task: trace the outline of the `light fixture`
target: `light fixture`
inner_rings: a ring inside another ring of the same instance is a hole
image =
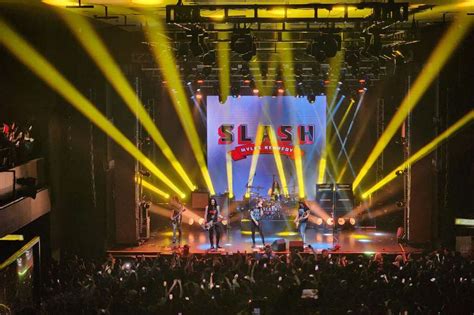
[[[406,203],[403,201],[398,201],[397,200],[396,205],[398,208],[402,208],[405,207]]]
[[[201,94],[201,89],[197,89],[195,95],[195,97],[197,101],[201,101],[203,97],[202,92]]]
[[[151,175],[151,173],[147,170],[140,170],[139,172],[141,176],[146,177],[150,177]]]
[[[406,174],[407,172],[407,170],[405,169],[401,170],[397,170],[395,173],[396,176],[400,176]]]
[[[323,219],[318,217],[316,220],[316,224],[319,226],[322,225],[323,221]]]
[[[232,34],[231,39],[231,50],[237,53],[241,56],[244,61],[251,61],[252,57],[256,55],[256,44],[249,28],[243,29],[235,29]]]
[[[327,219],[326,222],[327,225],[332,226],[334,223],[334,219],[330,217],[330,218]]]
[[[345,222],[346,222],[344,218],[340,217],[337,221],[340,226],[341,224],[341,226],[345,224]]]
[[[356,223],[356,222],[355,218],[351,218],[350,217],[349,222],[353,227]]]
[[[325,33],[327,34],[320,34],[313,39],[307,48],[307,54],[313,56],[316,60],[320,62],[325,62],[326,58],[330,58],[334,57],[341,48],[341,39],[340,35],[331,34]]]

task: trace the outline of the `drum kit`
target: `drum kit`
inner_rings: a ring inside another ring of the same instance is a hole
[[[248,207],[249,209],[253,208],[257,205],[259,201],[262,201],[264,216],[265,220],[266,219],[274,220],[283,219],[288,215],[287,210],[294,207],[298,200],[296,193],[289,194],[286,196],[279,194],[271,194],[271,189],[269,189],[268,196],[264,196],[259,192],[265,188],[261,186],[254,186],[246,185],[247,191],[249,191],[249,202]]]

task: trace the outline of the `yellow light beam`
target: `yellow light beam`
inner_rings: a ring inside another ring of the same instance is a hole
[[[227,180],[228,188],[229,198],[233,198],[234,197],[233,186],[233,174],[232,163],[232,159],[231,155],[230,150],[226,150],[226,164]]]
[[[161,190],[149,182],[143,179],[141,181],[142,186],[147,189],[162,197],[166,199],[167,199],[171,196],[169,194]],[[137,177],[135,177],[135,182],[140,183],[140,179]]]
[[[278,143],[277,138],[275,132],[271,126],[269,126],[268,129],[270,141],[277,169],[282,186],[283,193],[286,197],[287,196],[289,195],[286,177],[284,171],[283,165],[280,152],[278,148]],[[303,188],[303,193],[304,195],[304,185],[302,185],[299,189]],[[301,149],[299,153],[300,155],[300,163],[301,161]],[[301,173],[302,171],[302,165],[300,165],[301,169]]]
[[[72,13],[62,9],[57,9],[57,11],[75,36],[94,61],[104,75],[123,99],[131,112],[135,114],[147,132],[161,150],[167,159],[186,184],[191,191],[195,189],[195,186],[190,179],[187,173],[177,159],[138,97],[121,71],[111,54],[98,35],[86,18],[78,14]]]
[[[329,79],[334,78],[336,83],[336,85],[328,85],[326,90],[326,94],[328,98],[329,99],[336,98],[337,89],[339,85],[339,82],[341,70],[342,65],[344,61],[344,48],[342,45],[344,42],[342,39],[341,45],[341,50],[337,52],[335,57],[331,58],[330,58],[329,62],[330,68],[330,74]],[[329,112],[332,111],[332,107],[335,105],[334,100],[329,109]],[[341,35],[342,37],[342,32]]]
[[[455,20],[441,39],[429,58],[415,82],[409,93],[405,97],[402,103],[380,138],[356,177],[353,183],[353,189],[356,189],[396,132],[406,118],[408,114],[416,105],[433,80],[440,71],[454,50],[467,33],[471,26],[473,20],[471,16],[463,16]]]
[[[296,95],[296,91],[294,83],[295,79],[294,72],[292,67],[293,63],[293,56],[291,48],[291,43],[285,41],[278,44],[281,48],[279,51],[279,61],[282,67],[281,67],[284,80],[284,84],[285,88],[289,93],[289,94],[294,96]],[[290,39],[292,34],[293,33],[289,33]]]
[[[474,9],[474,1],[468,0],[469,1],[464,1],[456,3],[443,5],[438,5],[425,11],[419,12],[414,15],[416,20],[423,20],[433,18],[439,18],[445,13],[463,12],[468,11]]]
[[[299,197],[300,199],[305,198],[305,188],[303,172],[303,167],[301,149],[297,139],[294,145],[294,147],[295,162],[297,178],[298,186]]]
[[[81,113],[89,119],[98,127],[101,129],[117,143],[139,161],[143,166],[149,170],[169,187],[181,196],[185,195],[157,166],[135,147],[133,143],[127,138],[88,100],[68,81],[61,75],[57,69],[53,66],[40,54],[5,22],[0,18],[0,28],[2,31],[0,34],[0,42],[15,56],[33,72],[73,106]]]
[[[262,143],[264,127],[260,124],[257,127],[255,142],[254,150],[252,154],[251,164],[249,172],[248,185],[245,196],[248,198],[250,195],[250,188],[253,184],[254,176],[256,170],[258,159],[260,154],[261,144]]]
[[[325,181],[325,173],[327,161],[326,158],[326,152],[325,154],[326,149],[325,148],[319,162],[318,175],[318,179],[317,183],[320,184],[324,183]]]
[[[437,137],[430,142],[419,150],[414,154],[406,161],[400,165],[379,182],[362,194],[362,198],[366,198],[373,193],[397,177],[398,176],[394,173],[398,170],[403,170],[415,163],[437,148],[437,146],[461,128],[471,122],[474,118],[474,110],[471,111],[442,133]]]
[[[259,90],[259,94],[262,95],[271,95],[271,87],[264,84],[263,83],[264,78],[262,76],[259,70],[259,66],[261,61],[259,58],[259,54],[258,56],[249,62],[249,67],[253,77],[256,85]],[[268,66],[268,72],[267,76],[270,77],[274,75],[274,71],[275,63],[276,63],[274,54],[271,54],[270,58],[267,64]]]
[[[205,160],[204,153],[194,121],[188,103],[188,99],[179,74],[169,41],[165,34],[165,29],[160,20],[149,17],[144,23],[145,34],[152,44],[151,48],[157,64],[159,64],[163,75],[165,79],[169,84],[170,88],[170,97],[177,113],[197,162],[207,187],[211,195],[215,195],[215,191],[213,185]]]
[[[341,128],[346,120],[355,102],[355,100],[353,99],[351,99],[350,103],[345,112],[342,118],[337,127],[339,131]],[[333,136],[333,139],[330,141],[332,142],[334,138]]]
[[[230,87],[230,47],[229,42],[225,41],[220,41],[217,43],[218,61],[218,65],[220,69],[219,74],[219,81],[220,89],[219,91],[221,100],[224,102],[226,101],[229,95]],[[218,38],[220,37],[221,40],[225,40],[228,34],[223,32],[218,32]]]

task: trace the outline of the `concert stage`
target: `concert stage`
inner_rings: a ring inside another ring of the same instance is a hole
[[[420,252],[420,249],[399,245],[394,232],[386,232],[371,228],[354,228],[356,229],[339,231],[333,235],[333,231],[326,229],[308,229],[306,235],[307,241],[318,253],[327,248],[331,253],[355,254],[360,253],[370,254],[377,253],[394,254]],[[261,240],[257,232],[256,237],[257,249],[252,249],[252,241],[250,231],[242,230],[237,226],[225,228],[221,241],[222,250],[216,251],[209,251],[210,246],[207,231],[183,224],[183,234],[182,245],[187,244],[190,248],[190,252],[199,254],[210,253],[224,254],[256,250],[262,249]],[[170,226],[153,231],[150,238],[140,245],[133,247],[117,247],[107,251],[117,256],[141,255],[172,254],[174,250],[172,246],[172,231]],[[266,244],[271,244],[278,239],[284,239],[286,243],[286,253],[289,253],[289,241],[301,239],[291,222],[266,221],[263,226]],[[281,222],[289,227],[284,231],[280,230]],[[307,247],[304,252],[312,252]],[[339,249],[333,250],[337,243]]]

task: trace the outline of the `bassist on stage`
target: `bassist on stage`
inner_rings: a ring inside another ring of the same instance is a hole
[[[208,230],[209,234],[210,245],[211,250],[214,249],[214,234],[215,236],[215,240],[216,248],[219,249],[222,247],[219,245],[221,234],[221,227],[220,223],[223,217],[220,214],[220,209],[215,198],[210,198],[205,210],[205,225]]]

